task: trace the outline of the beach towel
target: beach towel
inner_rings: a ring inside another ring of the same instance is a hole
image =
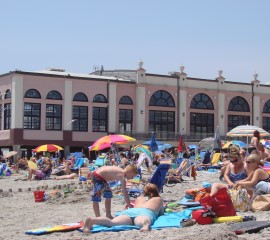
[[[75,230],[80,228],[83,227],[84,224],[83,221],[80,221],[80,222],[64,224],[55,226],[48,226],[34,229],[26,231],[25,234],[32,235],[39,235],[48,234],[54,232],[62,232]]]
[[[159,229],[175,227],[178,228],[183,227],[179,224],[183,219],[190,218],[191,216],[192,210],[190,209],[186,209],[186,210],[179,212],[166,213],[163,215],[158,217],[151,227],[153,229]],[[112,232],[126,231],[135,229],[139,230],[141,228],[140,227],[132,225],[122,225],[110,227],[106,227],[98,225],[94,225],[93,229],[91,231],[92,233],[103,232],[109,232],[114,231]],[[82,228],[78,229],[78,230],[82,232]]]

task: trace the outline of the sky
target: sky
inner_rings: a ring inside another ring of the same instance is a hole
[[[250,83],[253,79],[253,75],[256,71],[262,84],[270,82],[270,1],[266,0],[155,0],[96,0],[0,0],[0,75],[14,70],[31,71],[41,70],[51,67],[64,68],[67,72],[82,73],[90,73],[94,71],[94,67],[102,67],[106,70],[125,69],[134,70],[138,68],[138,61],[142,60],[147,73],[162,74],[179,71],[179,66],[184,65],[188,77],[208,79],[215,79],[218,75],[218,70],[223,69],[223,75],[227,81],[246,82]]]

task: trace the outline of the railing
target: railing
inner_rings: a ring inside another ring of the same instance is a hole
[[[163,131],[156,131],[158,132],[154,132],[154,133],[156,140],[164,142],[178,142],[180,137],[180,135],[179,133]],[[215,133],[197,133],[193,132],[188,135],[182,135],[183,140],[186,142],[198,142],[205,138],[210,137],[214,137]],[[130,136],[137,139],[139,141],[145,141],[150,139],[152,134],[152,132],[147,132],[129,131],[125,131],[123,132],[119,132],[119,134],[122,134]],[[220,139],[224,139],[227,137],[223,136],[219,136],[222,138]]]

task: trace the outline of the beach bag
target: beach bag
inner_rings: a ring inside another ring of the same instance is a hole
[[[200,200],[200,204],[205,208],[214,212],[215,216],[218,217],[235,216],[236,214],[236,212],[231,199],[227,191],[227,188],[221,188],[217,193],[212,196],[208,196],[203,198]]]
[[[254,211],[269,211],[270,209],[270,194],[266,194],[264,195],[260,195],[256,196],[251,205],[251,209]]]
[[[228,191],[234,206],[234,207],[236,211],[245,212],[249,210],[250,206],[250,198],[248,194],[246,189],[242,188],[243,189],[229,189]]]

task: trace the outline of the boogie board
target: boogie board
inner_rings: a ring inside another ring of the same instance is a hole
[[[79,222],[73,223],[59,225],[53,226],[48,226],[40,228],[38,228],[26,231],[25,234],[32,235],[37,235],[48,234],[54,232],[62,232],[75,230],[80,228],[83,227],[84,223],[83,221]]]
[[[233,231],[238,235],[246,233],[256,233],[260,231],[262,229],[270,227],[270,221],[248,221],[246,222],[242,222],[236,223],[229,225],[232,231]]]

